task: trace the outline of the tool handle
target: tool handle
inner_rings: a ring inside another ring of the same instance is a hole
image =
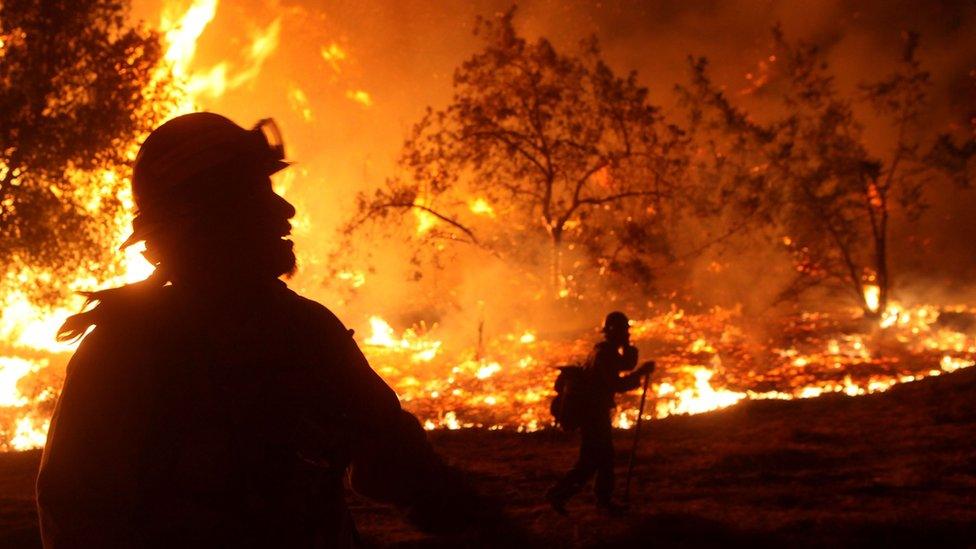
[[[644,379],[642,393],[638,413],[637,421],[634,430],[634,436],[629,461],[625,485],[624,498],[625,502],[629,504],[630,486],[631,480],[635,463],[637,450],[639,442],[640,430],[643,419],[643,414],[649,382],[650,373],[644,375]]]

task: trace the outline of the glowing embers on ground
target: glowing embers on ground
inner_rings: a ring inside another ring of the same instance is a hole
[[[369,322],[373,333],[362,342],[369,347],[411,351],[411,360],[415,362],[429,362],[436,356],[441,346],[441,341],[429,340],[418,335],[414,329],[407,329],[400,338],[394,337],[394,330],[385,320],[377,316],[371,316]]]
[[[493,429],[514,428],[521,430],[535,430],[550,424],[548,413],[548,386],[551,382],[548,367],[538,363],[536,336],[531,330],[505,335],[487,343],[479,359],[477,347],[462,348],[452,347],[449,355],[441,341],[408,329],[400,336],[382,319],[371,317],[372,334],[363,340],[363,349],[371,364],[395,389],[407,408],[417,414],[426,429],[444,428],[451,429],[477,427]],[[440,350],[418,360],[418,354],[432,349]],[[549,356],[548,350],[541,353]]]
[[[853,396],[885,391],[892,386],[972,366],[976,355],[976,340],[968,333],[946,327],[937,320],[941,312],[932,307],[898,308],[900,321],[839,320],[822,313],[806,314],[791,320],[781,330],[791,345],[783,347],[753,341],[739,328],[745,320],[735,311],[718,309],[692,314],[676,308],[632,324],[633,339],[639,347],[658,349],[659,367],[651,385],[645,415],[647,419],[679,414],[696,414],[728,407],[746,399],[785,399],[810,398],[833,392]],[[365,352],[379,372],[398,391],[406,407],[418,415],[426,428],[511,428],[531,431],[551,425],[548,407],[556,365],[582,361],[598,334],[582,334],[575,340],[551,341],[530,330],[494,337],[479,354],[474,348],[460,349],[433,338],[436,328],[425,336],[409,330],[399,337],[389,325],[373,318],[374,334],[366,339]],[[629,428],[636,420],[639,390],[622,396],[613,421],[618,428]],[[413,356],[418,350],[434,344],[439,351],[429,360],[419,361]],[[847,333],[847,322],[862,329],[865,333]],[[952,314],[974,315],[974,311],[957,307]]]
[[[965,308],[903,307],[892,304],[892,316],[871,320],[807,312],[770,331],[786,344],[765,341],[758,343],[741,328],[748,321],[735,311],[717,308],[692,314],[676,307],[632,324],[633,338],[645,357],[657,359],[659,366],[651,382],[645,414],[646,419],[706,412],[731,406],[745,399],[783,399],[810,398],[833,392],[853,396],[885,391],[892,386],[973,366],[976,355],[976,341],[970,328],[976,328],[976,310]],[[416,414],[426,429],[488,428],[532,431],[552,425],[548,408],[557,365],[576,363],[584,359],[599,334],[594,330],[569,338],[552,338],[536,330],[523,328],[487,338],[482,346],[444,342],[437,336],[440,327],[420,325],[399,332],[379,316],[369,318],[369,332],[358,338],[372,366],[399,394],[405,407]],[[63,313],[47,316],[15,304],[7,308],[0,329],[0,450],[42,446],[56,392],[60,385],[70,348],[55,346],[52,335]],[[622,396],[614,417],[615,426],[628,429],[635,423],[640,390]]]
[[[698,366],[686,368],[694,379],[694,384],[679,390],[672,383],[664,382],[656,385],[657,403],[655,409],[657,417],[663,417],[679,414],[697,414],[727,407],[735,404],[746,397],[746,393],[713,388],[710,381],[714,373],[706,367]],[[620,428],[627,428],[621,424]]]

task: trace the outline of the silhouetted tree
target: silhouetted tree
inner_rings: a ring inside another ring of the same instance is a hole
[[[478,19],[475,33],[484,37],[485,48],[461,64],[453,78],[454,98],[444,110],[429,109],[405,142],[399,162],[402,173],[371,195],[360,195],[358,217],[347,227],[350,231],[366,221],[398,220],[410,211],[420,217],[419,236],[426,241],[443,238],[480,245],[505,258],[529,264],[536,259],[538,241],[548,242],[552,280],[566,296],[582,270],[621,274],[635,281],[647,282],[655,262],[669,254],[664,227],[686,163],[684,137],[677,128],[665,123],[659,109],[648,102],[647,89],[637,84],[635,72],[620,78],[603,62],[596,39],[583,40],[576,55],[561,54],[543,37],[531,43],[518,35],[512,26],[513,9],[495,19]],[[570,250],[576,259],[572,267],[564,265],[563,255]]]
[[[102,264],[111,247],[107,241],[115,228],[108,220],[114,219],[121,205],[118,192],[125,187],[125,171],[110,171],[130,161],[136,136],[154,123],[153,89],[148,88],[162,52],[156,34],[127,23],[128,2],[107,0],[11,0],[0,3],[0,140],[0,264],[6,271],[20,265],[50,271],[53,278],[32,278],[26,283],[35,283],[34,293],[58,288],[54,281],[88,266]]]
[[[705,60],[692,60],[692,83],[679,89],[694,122],[691,127],[696,143],[720,143],[704,156],[711,160],[703,171],[718,174],[718,188],[747,214],[758,213],[785,234],[776,235],[793,255],[799,277],[789,290],[794,293],[829,280],[849,289],[868,315],[883,312],[890,296],[891,278],[888,248],[890,219],[896,208],[911,223],[924,212],[923,189],[944,171],[958,180],[966,180],[969,159],[964,148],[945,136],[925,144],[920,125],[927,108],[929,76],[916,59],[918,35],[906,33],[904,48],[896,71],[877,82],[861,85],[858,100],[866,101],[894,131],[893,150],[879,158],[867,151],[861,123],[854,117],[854,100],[843,96],[837,89],[821,53],[815,45],[799,42],[790,44],[777,27],[774,32],[776,74],[764,92],[779,101],[782,114],[767,122],[759,122],[735,104],[707,77]],[[876,306],[866,297],[868,285],[879,287]]]

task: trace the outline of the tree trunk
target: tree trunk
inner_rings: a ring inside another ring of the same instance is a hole
[[[562,260],[561,231],[557,229],[552,232],[552,243],[550,269],[551,269],[551,282],[554,295],[558,298],[563,297],[562,292],[563,288],[562,281]]]
[[[887,220],[888,216],[887,209],[881,213],[880,227],[875,242],[876,281],[879,288],[878,309],[878,315],[882,314],[887,308],[890,292],[891,285],[887,257]]]

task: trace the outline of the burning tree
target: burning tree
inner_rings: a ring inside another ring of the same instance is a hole
[[[359,195],[358,217],[346,228],[351,231],[365,222],[389,220],[413,212],[418,218],[418,235],[423,242],[444,239],[475,244],[519,265],[532,265],[536,258],[534,242],[546,242],[551,280],[561,296],[568,296],[584,271],[622,274],[632,281],[647,283],[655,263],[669,254],[664,221],[674,211],[673,204],[686,161],[684,134],[664,121],[659,109],[649,103],[647,89],[637,84],[635,72],[620,78],[603,62],[596,39],[583,40],[576,56],[559,53],[545,37],[531,43],[517,34],[512,24],[514,9],[492,20],[478,18],[475,33],[485,38],[485,48],[464,62],[453,74],[454,99],[444,110],[429,110],[405,141],[398,165],[404,175],[390,179],[372,195]],[[570,269],[565,264],[564,255],[570,250],[577,259]]]
[[[880,81],[861,85],[859,100],[869,103],[881,120],[893,127],[895,139],[890,151],[880,157],[868,152],[862,125],[854,115],[854,100],[840,94],[819,49],[813,44],[788,42],[778,27],[773,30],[775,53],[768,61],[777,65],[779,79],[768,80],[761,90],[776,99],[783,114],[763,123],[735,104],[708,78],[704,59],[692,60],[692,84],[678,88],[689,111],[695,140],[713,144],[704,172],[719,173],[726,195],[751,215],[757,213],[785,234],[776,235],[794,257],[798,277],[786,293],[791,295],[824,282],[836,283],[852,292],[866,313],[874,316],[886,310],[892,283],[889,248],[889,223],[896,212],[910,222],[918,219],[925,209],[924,191],[941,172],[950,172],[956,180],[968,179],[966,150],[944,136],[925,144],[921,123],[926,113],[929,76],[917,59],[918,35],[907,33],[898,69]]]
[[[0,3],[0,116],[5,121],[0,128],[0,266],[30,266],[54,276],[28,278],[17,282],[21,289],[53,298],[61,288],[54,281],[67,279],[88,265],[106,265],[107,219],[114,219],[122,206],[119,192],[126,186],[120,168],[130,161],[136,137],[154,123],[154,80],[161,50],[157,34],[127,24],[127,3],[110,0],[82,0],[62,1],[16,0]]]

